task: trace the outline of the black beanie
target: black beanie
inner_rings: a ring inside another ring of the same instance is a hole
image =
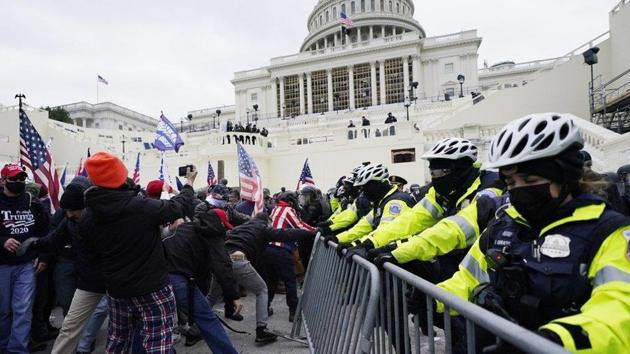
[[[85,188],[77,183],[70,183],[66,188],[60,200],[60,205],[62,209],[69,210],[80,210],[84,209],[84,196]]]
[[[580,180],[583,174],[584,161],[580,153],[581,146],[575,145],[566,149],[558,155],[551,157],[529,161],[523,163],[517,164],[517,172],[526,173],[543,177],[555,182],[572,184]]]

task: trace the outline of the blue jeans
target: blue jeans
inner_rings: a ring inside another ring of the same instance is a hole
[[[67,315],[75,291],[77,286],[77,277],[75,271],[75,265],[74,261],[60,260],[55,264],[54,275],[55,290],[58,304],[62,307],[64,316]]]
[[[34,299],[35,283],[35,272],[32,264],[28,261],[27,263],[16,265],[0,265],[0,350],[4,350],[11,353],[29,353],[27,348],[31,329],[32,313],[32,308]]]
[[[207,344],[213,353],[218,354],[226,353],[235,354],[237,353],[225,331],[212,309],[211,305],[197,287],[194,291],[194,321],[198,326]],[[170,280],[176,299],[177,306],[185,312],[188,312],[188,280],[183,276],[176,274],[169,274]]]
[[[92,314],[90,319],[85,329],[83,330],[77,351],[84,352],[90,352],[91,346],[94,342],[99,331],[108,315],[108,296],[103,296],[103,297]]]

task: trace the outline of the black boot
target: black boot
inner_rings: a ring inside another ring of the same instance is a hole
[[[266,327],[256,327],[256,337],[255,342],[258,343],[269,343],[273,342],[277,340],[277,335],[274,334],[268,331]]]
[[[292,322],[290,323],[294,322],[295,314],[295,310],[290,310],[289,318],[289,322]]]

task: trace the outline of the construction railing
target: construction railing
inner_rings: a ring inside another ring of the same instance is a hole
[[[380,272],[373,264],[355,254],[351,259],[336,255],[336,245],[329,241],[329,248],[323,246],[322,238],[318,234],[304,285],[304,294],[300,300],[292,335],[299,336],[303,324],[312,353],[475,353],[482,352],[496,353],[511,352],[515,349],[527,353],[567,354],[562,347],[508,320],[449,293],[429,282],[393,264],[385,264],[384,271]],[[444,314],[435,314],[434,305],[437,300],[444,305]],[[476,343],[482,333],[485,344]]]

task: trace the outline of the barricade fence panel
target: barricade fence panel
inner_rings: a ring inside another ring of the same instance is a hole
[[[324,247],[323,238],[317,234],[303,288],[304,292],[299,302],[291,336],[299,336],[303,326],[312,353],[383,353],[497,353],[514,352],[514,348],[526,353],[567,354],[563,348],[524,328],[474,304],[457,297],[404,269],[392,264],[386,263],[382,272],[366,260],[356,255],[350,259],[336,255],[336,244],[329,242],[329,247]],[[475,341],[482,334],[496,344],[482,347]],[[436,300],[444,304],[444,314],[434,314],[434,305]],[[451,310],[457,312],[457,316],[450,315]]]

